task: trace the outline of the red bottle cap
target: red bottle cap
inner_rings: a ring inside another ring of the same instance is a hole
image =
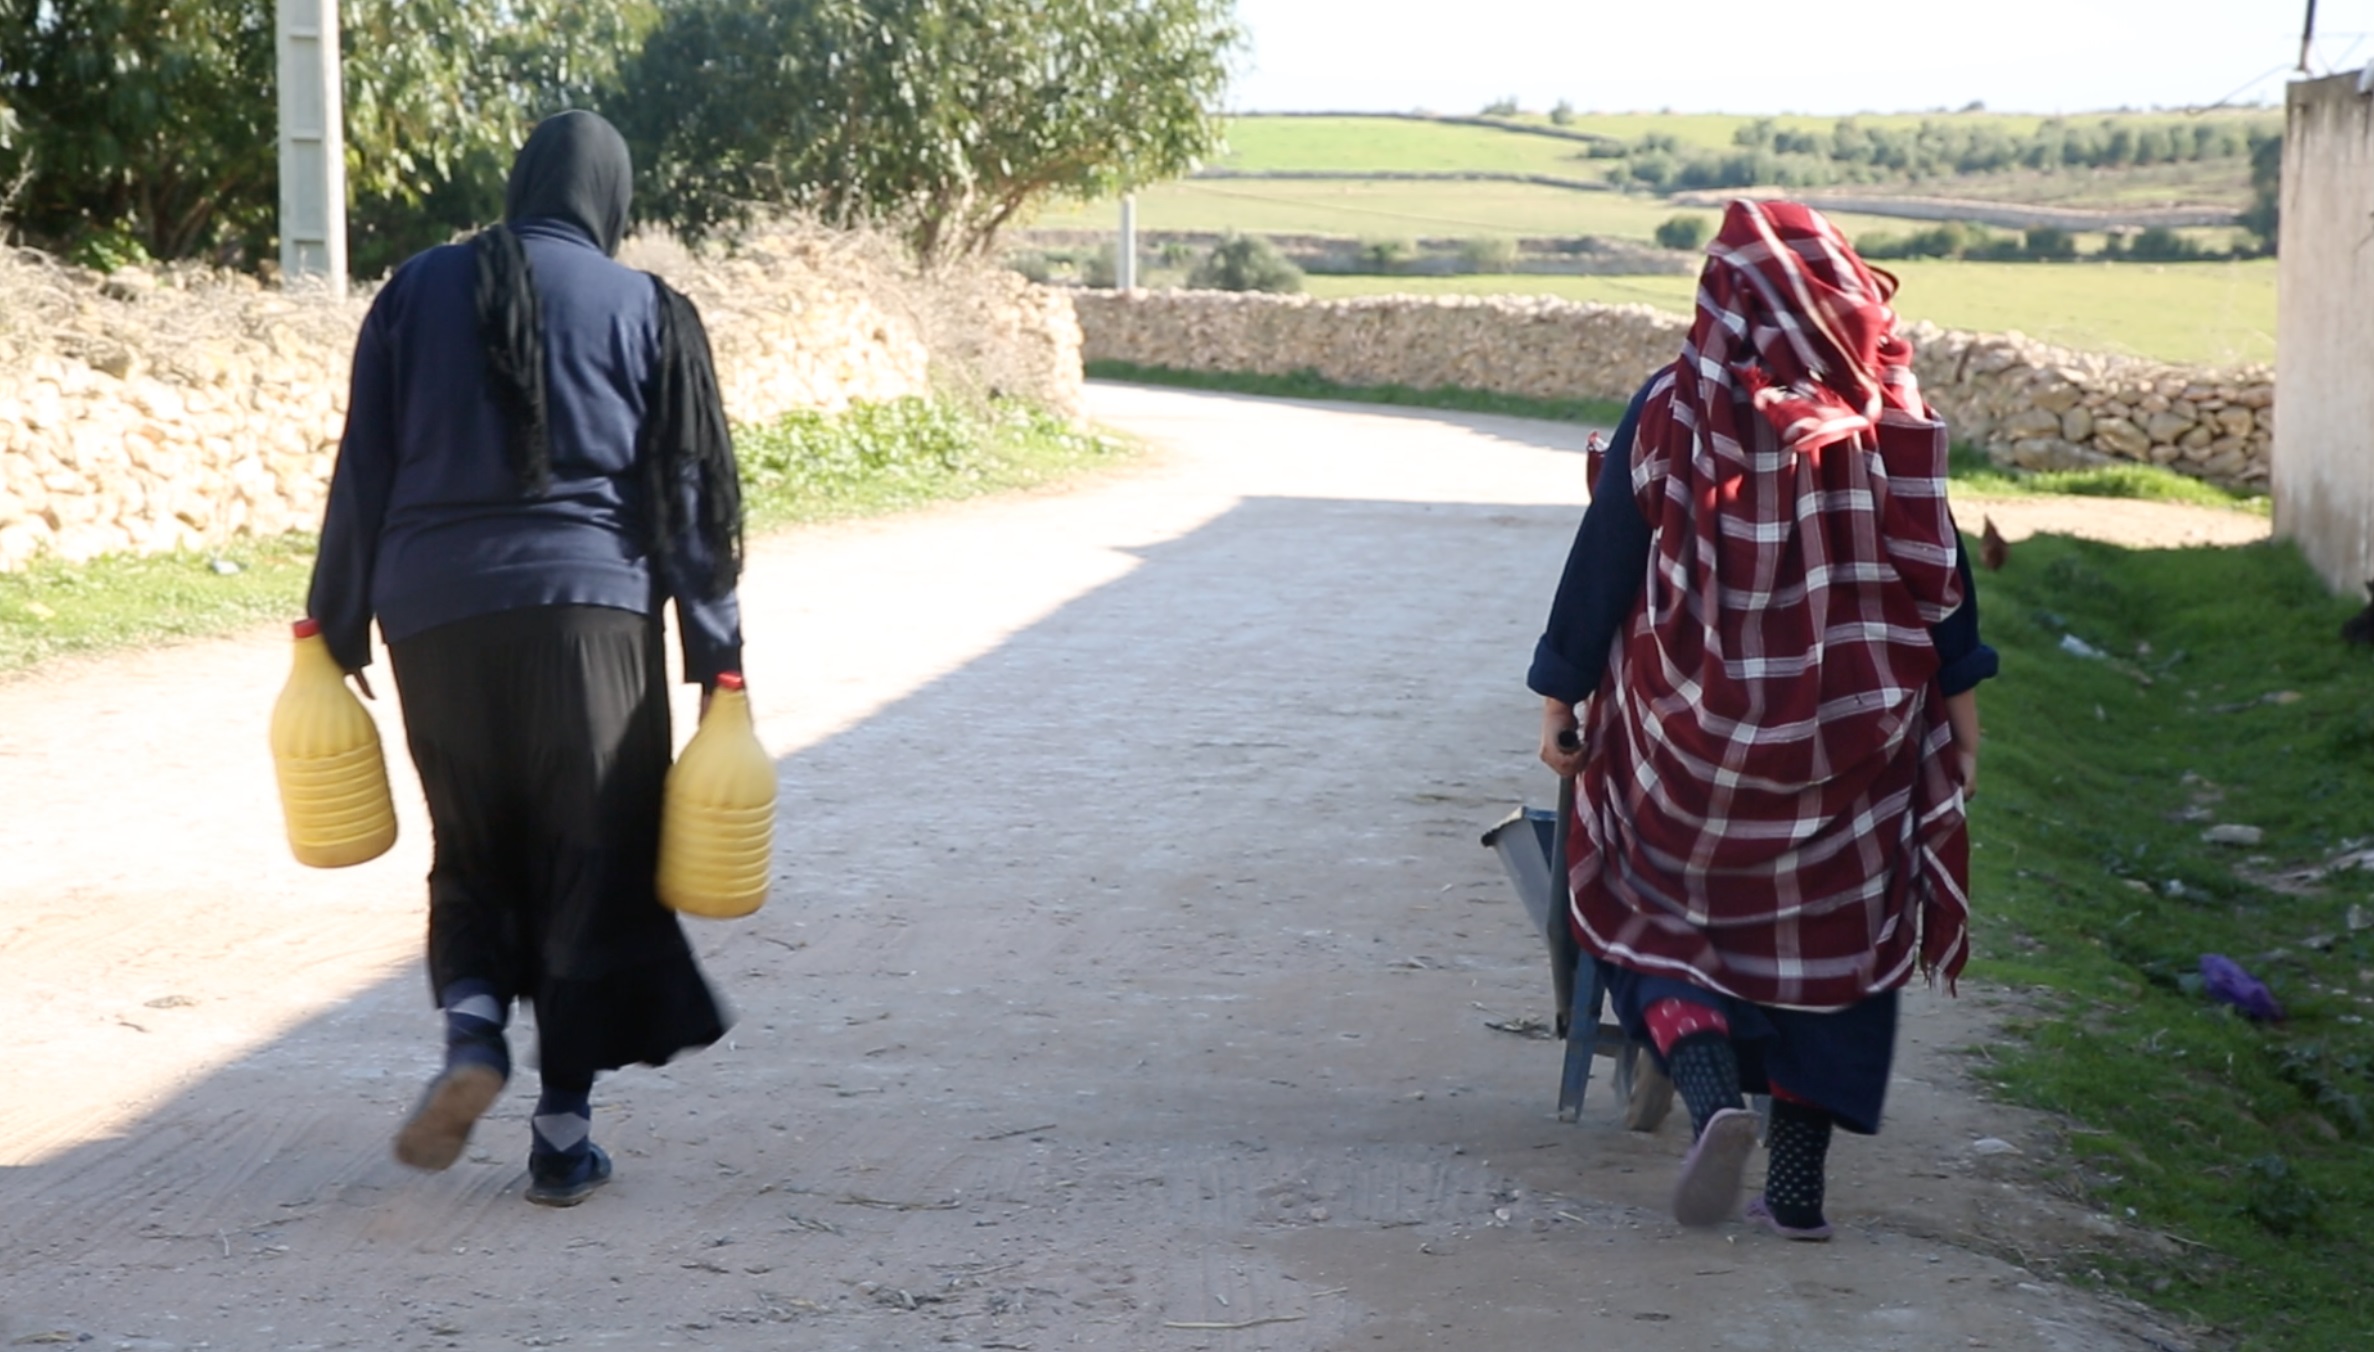
[[[294,638],[300,640],[316,637],[320,634],[319,622],[311,618],[306,618],[295,622],[292,627]]]
[[[718,675],[715,684],[718,689],[725,690],[742,691],[745,687],[745,680],[740,672],[726,672]]]

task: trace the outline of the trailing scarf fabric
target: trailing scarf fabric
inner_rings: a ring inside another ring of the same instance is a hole
[[[476,264],[475,305],[479,332],[488,358],[490,389],[504,416],[508,458],[520,487],[528,496],[541,496],[550,486],[549,414],[539,306],[529,261],[517,236],[504,224],[480,232],[471,242]]]
[[[549,414],[539,308],[530,263],[511,225],[524,220],[556,220],[579,228],[608,255],[615,255],[628,222],[632,180],[631,158],[623,138],[607,121],[589,112],[571,111],[541,121],[515,159],[507,185],[504,222],[479,233],[471,242],[476,262],[475,302],[479,331],[487,352],[493,393],[505,416],[510,462],[524,493],[540,496],[550,485]]]
[[[721,596],[737,584],[743,560],[743,518],[737,462],[715,375],[711,348],[697,310],[690,300],[654,276],[660,316],[660,357],[652,378],[640,452],[654,509],[654,551],[662,558],[681,553],[680,542],[698,541],[698,564],[705,575],[689,579],[705,600]]]
[[[1590,747],[1571,861],[1575,919],[1588,947],[1617,963],[1771,1005],[1837,1009],[1902,983],[1916,966],[1952,980],[1966,957],[1967,834],[1928,629],[1960,604],[1956,533],[1945,502],[1946,429],[1921,398],[1885,287],[1818,213],[1796,204],[1733,202],[1704,269],[1693,328],[1680,360],[1654,387],[1640,415],[1633,485],[1655,541],[1646,587],[1587,716]]]

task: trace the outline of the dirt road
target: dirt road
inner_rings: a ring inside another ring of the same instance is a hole
[[[1105,387],[1095,412],[1164,446],[1147,464],[1072,488],[762,541],[746,586],[752,686],[783,780],[780,885],[758,918],[694,931],[712,975],[740,1012],[730,1041],[670,1068],[625,1071],[596,1088],[596,1133],[620,1160],[616,1184],[569,1213],[521,1202],[532,1078],[521,1076],[454,1171],[423,1177],[388,1159],[388,1136],[434,1065],[436,1027],[416,958],[426,834],[398,755],[405,838],[391,858],[338,874],[301,871],[281,849],[261,726],[285,658],[276,632],[53,669],[0,689],[0,1347],[75,1339],[121,1349],[522,1348],[1726,1349],[2151,1348],[2181,1339],[2012,1261],[2071,1250],[2119,1229],[2018,1182],[2050,1133],[1967,1092],[1961,1051],[1990,1037],[1986,995],[1912,1000],[1888,1133],[1835,1150],[1837,1244],[1797,1247],[1740,1229],[1685,1234],[1661,1213],[1681,1134],[1626,1135],[1603,1089],[1579,1128],[1552,1119],[1555,1048],[1486,1025],[1548,1010],[1546,965],[1478,831],[1546,788],[1522,672],[1583,493],[1578,429],[1482,417],[1358,411]]]

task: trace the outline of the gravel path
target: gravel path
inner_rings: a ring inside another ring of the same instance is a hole
[[[262,724],[286,656],[276,632],[57,667],[0,686],[0,1017],[11,1033],[0,1091],[0,1347],[61,1334],[120,1349],[522,1348],[1708,1349],[2143,1348],[2182,1340],[2044,1274],[2121,1231],[2021,1181],[2052,1145],[2046,1126],[1969,1093],[1963,1051],[1992,1037],[1990,996],[1912,999],[1888,1133],[1837,1147],[1833,1246],[1676,1229],[1661,1211],[1681,1135],[1621,1132],[1603,1086],[1580,1128],[1551,1117],[1556,1049],[1486,1025],[1548,1011],[1545,963],[1478,831],[1546,785],[1521,674],[1582,495],[1579,429],[1489,417],[1384,412],[1100,386],[1094,412],[1164,448],[1139,466],[1054,490],[758,542],[746,595],[753,690],[785,784],[778,894],[754,920],[697,927],[694,940],[741,1016],[729,1042],[669,1068],[628,1070],[596,1088],[596,1132],[619,1159],[619,1181],[579,1210],[548,1213],[521,1203],[530,1080],[515,1083],[454,1171],[422,1177],[388,1159],[387,1138],[434,1064],[435,1028],[417,958],[426,835],[406,766],[396,765],[406,836],[390,858],[338,874],[299,870],[279,844]],[[2009,534],[2042,507],[1993,507]]]

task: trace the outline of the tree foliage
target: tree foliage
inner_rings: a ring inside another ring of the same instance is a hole
[[[22,124],[13,147],[0,146],[0,172],[13,160],[27,175],[14,215],[35,240],[66,248],[97,240],[125,240],[158,257],[261,258],[273,250],[278,203],[276,73],[273,0],[0,0],[0,100]],[[357,266],[367,271],[495,215],[510,154],[537,116],[589,100],[654,17],[650,3],[583,5],[567,0],[348,0],[341,6],[351,237]]]
[[[591,106],[658,18],[651,2],[586,4],[567,0],[346,0],[342,4],[351,251],[357,272],[375,272],[428,245],[499,218],[510,161],[536,120],[567,108]]]
[[[606,109],[628,134],[640,166],[640,209],[693,237],[738,224],[757,211],[802,208],[834,224],[887,223],[903,231],[924,261],[983,251],[1017,214],[1050,197],[1095,198],[1184,173],[1219,145],[1218,103],[1241,35],[1227,0],[677,0],[628,67]]]
[[[95,233],[124,234],[159,256],[180,256],[228,239],[268,234],[276,204],[272,10],[268,0],[0,0],[0,101],[12,106],[22,129],[10,154],[27,173],[13,212],[19,226],[38,239],[70,242]]]
[[[2241,216],[2241,224],[2255,236],[2262,252],[2272,255],[2277,251],[2280,222],[2280,205],[2284,140],[2280,132],[2254,135],[2250,146],[2251,165],[2252,203]]]

